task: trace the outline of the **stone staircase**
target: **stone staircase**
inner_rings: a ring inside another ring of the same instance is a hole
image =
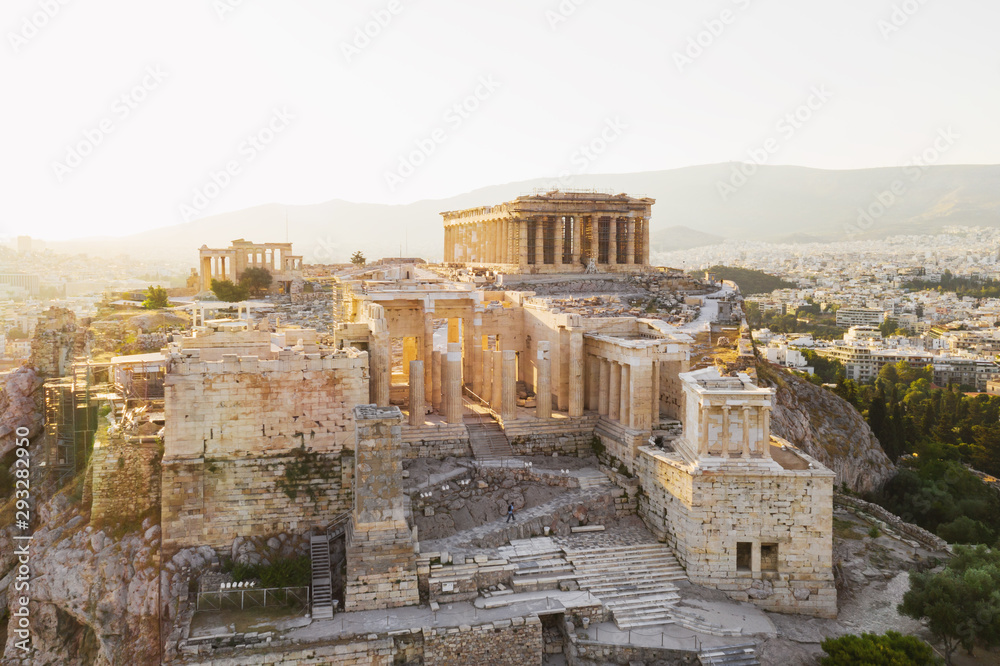
[[[588,468],[575,473],[575,475],[579,481],[581,489],[589,489],[601,486],[611,485],[611,481],[606,474],[592,468]]]
[[[678,589],[671,581],[686,580],[686,574],[666,545],[652,543],[624,546],[595,548],[567,551],[567,558],[573,565],[580,588],[600,599],[611,612],[618,627],[622,629],[675,623],[671,612],[680,600]]]
[[[574,567],[565,559],[562,548],[549,537],[538,537],[529,539],[516,539],[511,541],[509,546],[500,547],[499,551],[502,557],[515,566],[512,578],[512,584],[514,592],[522,592],[558,589],[560,582],[576,579]]]
[[[322,533],[318,535],[312,535],[310,544],[312,591],[312,618],[317,619],[327,619],[333,617],[334,600],[332,594],[332,577],[329,541],[326,534]]]
[[[742,636],[742,627],[729,628],[713,623],[709,621],[695,609],[681,606],[675,606],[671,612],[673,618],[676,624],[700,633],[724,637]]]
[[[482,461],[488,461],[514,457],[514,452],[504,432],[496,422],[491,420],[481,419],[476,422],[466,422],[466,429],[468,433],[473,454],[476,459]]]
[[[704,666],[715,665],[738,666],[759,666],[760,664],[756,656],[756,646],[752,643],[746,644],[711,648],[703,650],[698,654],[699,662]]]

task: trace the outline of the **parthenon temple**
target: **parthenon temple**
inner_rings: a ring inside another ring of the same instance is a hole
[[[506,272],[539,273],[572,273],[598,270],[602,272],[634,272],[649,269],[649,222],[654,199],[594,192],[554,192],[524,196],[503,204],[442,213],[445,229],[445,262],[502,266]]]

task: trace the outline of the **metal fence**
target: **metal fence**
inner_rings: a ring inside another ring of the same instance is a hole
[[[251,608],[282,607],[300,606],[305,609],[309,609],[310,587],[273,588],[261,588],[233,589],[203,592],[198,592],[196,610],[201,611],[243,610]]]

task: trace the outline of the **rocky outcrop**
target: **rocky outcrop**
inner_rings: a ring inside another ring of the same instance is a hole
[[[1,664],[62,665],[91,664],[149,664],[161,662],[161,636],[158,607],[162,608],[165,658],[180,639],[178,616],[189,615],[193,600],[189,598],[190,580],[209,567],[219,565],[215,554],[209,547],[181,550],[160,569],[160,527],[147,518],[139,529],[117,537],[107,531],[87,524],[87,518],[65,493],[60,493],[40,508],[39,523],[46,526],[35,530],[30,546],[30,589],[16,594],[29,596],[32,649],[27,655],[15,646],[16,635],[10,630],[0,656]],[[0,617],[8,606],[14,607],[15,560],[6,551],[0,559]],[[10,534],[0,534],[5,543],[12,543]]]
[[[771,420],[772,433],[790,441],[836,473],[836,485],[846,484],[853,491],[863,493],[875,489],[894,474],[895,468],[862,416],[854,407],[829,390],[817,386],[775,366],[760,361],[756,367],[760,385],[775,388],[776,392]]]
[[[28,437],[33,438],[43,431],[43,404],[42,381],[35,369],[29,366],[21,366],[10,373],[0,392],[0,458],[14,449],[18,428],[28,428]]]

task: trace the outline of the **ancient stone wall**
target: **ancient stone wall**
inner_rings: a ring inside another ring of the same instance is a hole
[[[95,443],[92,455],[92,494],[91,519],[93,523],[119,525],[134,522],[153,507],[160,505],[160,447],[158,442],[130,442],[117,438]]]
[[[642,488],[640,514],[652,530],[672,546],[692,582],[725,591],[736,600],[753,602],[764,609],[826,617],[836,617],[836,595],[832,567],[832,513],[833,473],[815,463],[817,469],[795,470],[756,469],[739,463],[712,471],[696,467],[661,452],[642,446],[636,465]],[[746,558],[740,561],[741,548]]]
[[[458,628],[424,630],[424,666],[453,666],[457,664],[488,664],[492,666],[519,666],[542,663],[542,623],[535,615],[524,618],[517,618],[476,626],[464,625]]]
[[[325,525],[332,517],[350,510],[352,497],[353,457],[340,453],[298,452],[264,458],[165,460],[162,465],[162,489],[161,520],[164,548],[204,545],[219,549],[228,548],[236,537],[266,536],[282,532],[295,532]]]
[[[276,361],[226,354],[221,361],[202,362],[196,358],[173,355],[165,381],[166,439],[165,458],[216,457],[251,455],[272,455],[302,447],[337,454],[353,432],[353,406],[368,403],[367,353],[345,350],[323,356],[282,351]]]

